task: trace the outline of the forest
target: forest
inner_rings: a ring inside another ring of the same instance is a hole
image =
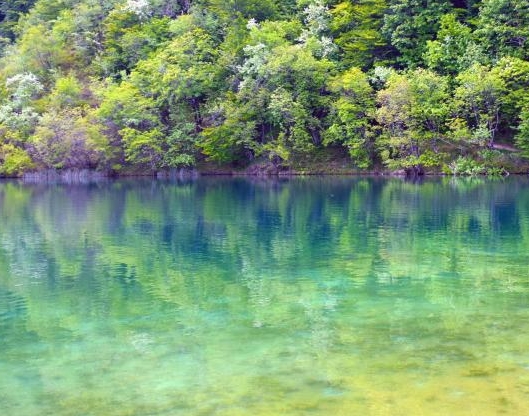
[[[185,167],[222,166],[243,170],[257,164],[285,172],[303,162],[343,160],[347,168],[354,171],[500,175],[529,171],[529,0],[179,0],[3,0],[0,5],[0,176],[18,176],[43,170],[87,169],[117,175],[135,172],[156,172]]]

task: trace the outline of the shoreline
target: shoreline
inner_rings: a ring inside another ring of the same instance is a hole
[[[270,172],[239,170],[210,170],[186,169],[182,168],[169,171],[158,171],[154,172],[138,171],[118,173],[84,169],[80,170],[71,169],[62,171],[54,170],[47,170],[31,172],[16,176],[1,176],[1,180],[15,179],[30,183],[61,182],[88,182],[107,179],[148,178],[162,180],[184,180],[197,179],[201,177],[226,177],[271,178],[282,178],[309,177],[323,176],[330,177],[387,177],[416,179],[426,177],[498,177],[493,175],[480,174],[474,175],[461,175],[449,174],[438,171],[427,171],[420,175],[411,175],[402,170],[396,171],[372,170],[367,171],[349,170],[336,171],[332,170],[305,170],[301,171],[293,170]],[[512,175],[528,175],[529,172],[507,172],[499,177],[505,177]]]

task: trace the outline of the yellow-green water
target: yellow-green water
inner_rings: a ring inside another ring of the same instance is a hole
[[[189,182],[120,181],[70,185],[23,184],[11,181],[0,182],[0,407],[2,416],[68,415],[529,415],[529,179],[488,180],[431,179],[416,184],[398,179],[356,178],[318,178],[287,180],[205,179]]]

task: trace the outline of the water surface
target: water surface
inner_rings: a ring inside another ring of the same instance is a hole
[[[71,185],[0,182],[0,405],[3,415],[317,415],[512,415],[529,414],[529,182],[526,177],[491,181],[476,179],[431,179],[416,184],[398,179],[358,178],[328,178],[269,180],[207,178],[190,182],[118,181]]]

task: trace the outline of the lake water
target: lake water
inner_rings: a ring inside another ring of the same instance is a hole
[[[364,178],[316,178],[281,180],[206,178],[188,182],[138,181],[105,181],[89,184],[65,185],[0,182],[0,411],[3,416],[80,415],[516,415],[529,414],[529,179],[524,177],[494,180],[439,178],[413,183],[398,179]]]

